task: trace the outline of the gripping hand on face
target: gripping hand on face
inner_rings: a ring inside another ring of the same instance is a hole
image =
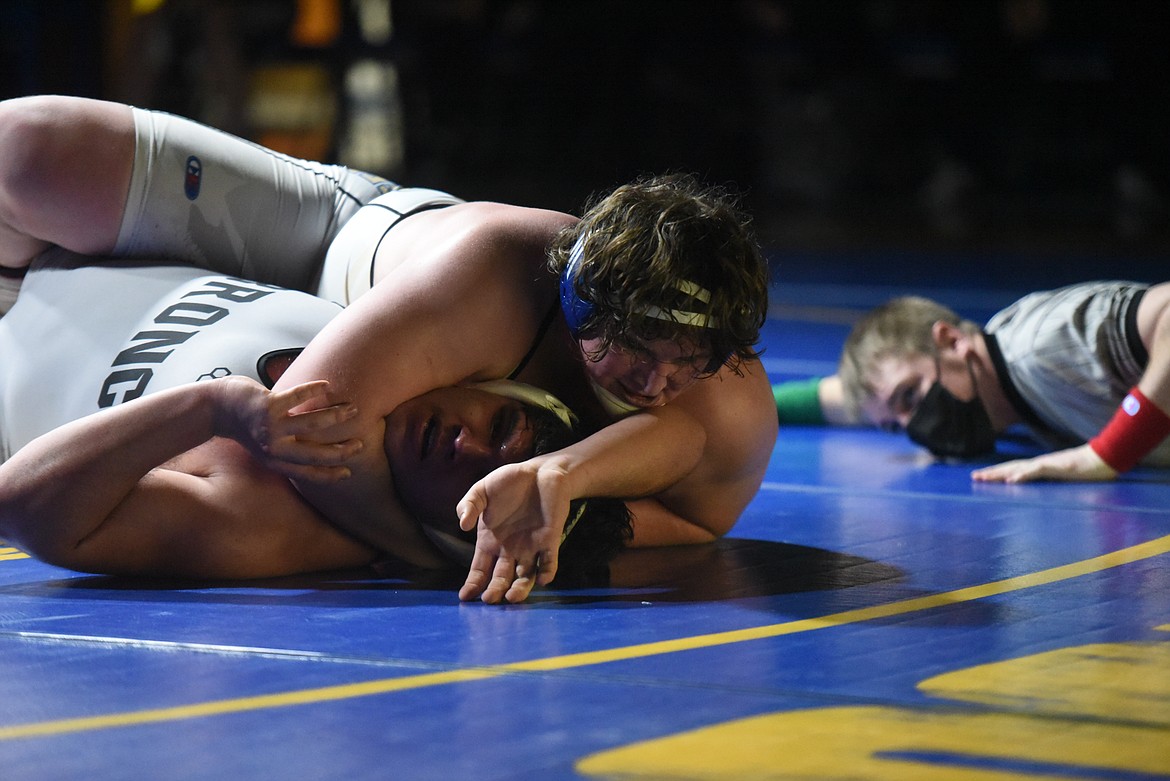
[[[548,585],[557,573],[559,541],[570,509],[571,496],[568,490],[566,472],[543,459],[535,459],[522,463],[505,465],[474,484],[457,506],[460,525],[466,532],[478,527],[476,548],[468,576],[459,594],[464,601],[478,598],[487,603],[497,603],[504,599],[512,603],[524,601],[536,585]]]
[[[1030,458],[1011,461],[980,469],[972,473],[972,479],[978,482],[1020,483],[1043,480],[1097,482],[1113,480],[1118,473],[1107,465],[1087,443],[1080,446]]]
[[[357,413],[353,404],[333,402],[328,395],[328,383],[324,381],[307,382],[282,391],[270,391],[258,382],[245,377],[233,376],[217,380],[215,432],[242,444],[268,467],[287,477],[322,482],[332,482],[350,475],[345,462],[361,448],[361,441],[339,433],[338,427]]]

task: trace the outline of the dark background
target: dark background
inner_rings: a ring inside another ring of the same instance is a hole
[[[739,190],[769,251],[789,260],[785,272],[802,279],[879,279],[893,283],[964,272],[1038,284],[1101,276],[1161,279],[1170,242],[1170,35],[1170,2],[1151,0],[390,0],[391,35],[372,38],[359,13],[387,0],[216,0],[118,1],[0,1],[0,97],[52,91],[107,98],[178,112],[301,155],[357,164],[363,144],[346,146],[363,111],[400,130],[401,148],[368,165],[405,183],[448,189],[463,197],[502,200],[579,213],[588,196],[644,173],[683,169]],[[291,92],[315,95],[332,109],[290,122],[257,118],[256,109],[284,73],[307,69],[316,78]],[[397,82],[361,99],[347,80],[365,59],[391,66]]]

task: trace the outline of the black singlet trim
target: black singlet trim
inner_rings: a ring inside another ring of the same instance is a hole
[[[1048,424],[1044,423],[1032,408],[1024,399],[1012,381],[1004,358],[995,335],[984,331],[983,336],[993,365],[995,369],[1001,386],[1010,404],[1028,425],[1041,431],[1052,432],[1051,428]]]
[[[1142,341],[1137,321],[1139,304],[1148,290],[1144,289],[1135,295],[1128,304],[1123,320],[1125,329],[1124,337],[1135,361],[1139,364],[1144,372],[1148,364],[1149,358],[1148,352]]]
[[[295,359],[303,352],[303,348],[287,348],[285,349],[271,351],[261,356],[257,362],[257,373],[266,388],[272,390],[276,382],[280,379],[280,375],[274,376],[272,369],[272,362],[279,358],[288,358],[290,362]]]
[[[366,206],[375,206],[386,210],[398,216],[395,220],[387,226],[375,246],[374,253],[375,258],[382,242],[391,230],[406,218],[416,214],[448,207],[456,204],[444,202],[445,203],[432,203],[420,205],[407,212],[401,212],[384,204],[376,203],[370,203]],[[369,284],[371,288],[374,286],[375,264],[371,258],[369,273]]]
[[[518,376],[532,357],[538,348],[551,325],[559,309],[559,301],[554,301],[539,327],[534,340],[529,349],[516,368],[510,373],[506,379],[513,380]]]

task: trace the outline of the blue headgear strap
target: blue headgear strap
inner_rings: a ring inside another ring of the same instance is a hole
[[[575,281],[582,263],[585,234],[581,233],[574,245],[560,279],[560,295],[561,307],[573,338],[579,338],[584,325],[594,311],[594,305],[578,296]],[[663,309],[653,305],[637,313],[644,317],[704,328],[718,328],[718,320],[705,314],[674,309]],[[684,294],[703,303],[710,303],[711,292],[696,284],[685,280],[677,284],[677,289]]]
[[[571,251],[569,261],[562,272],[560,280],[560,295],[561,307],[570,331],[574,338],[578,338],[585,322],[593,313],[594,307],[592,303],[586,301],[579,296],[576,289],[575,278],[581,265],[584,243],[584,233],[575,242]]]

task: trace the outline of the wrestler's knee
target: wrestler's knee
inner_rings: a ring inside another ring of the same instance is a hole
[[[0,101],[0,225],[10,234],[34,237],[84,252],[108,250],[121,210],[133,160],[134,135],[131,108],[122,104],[64,96],[33,96]]]

